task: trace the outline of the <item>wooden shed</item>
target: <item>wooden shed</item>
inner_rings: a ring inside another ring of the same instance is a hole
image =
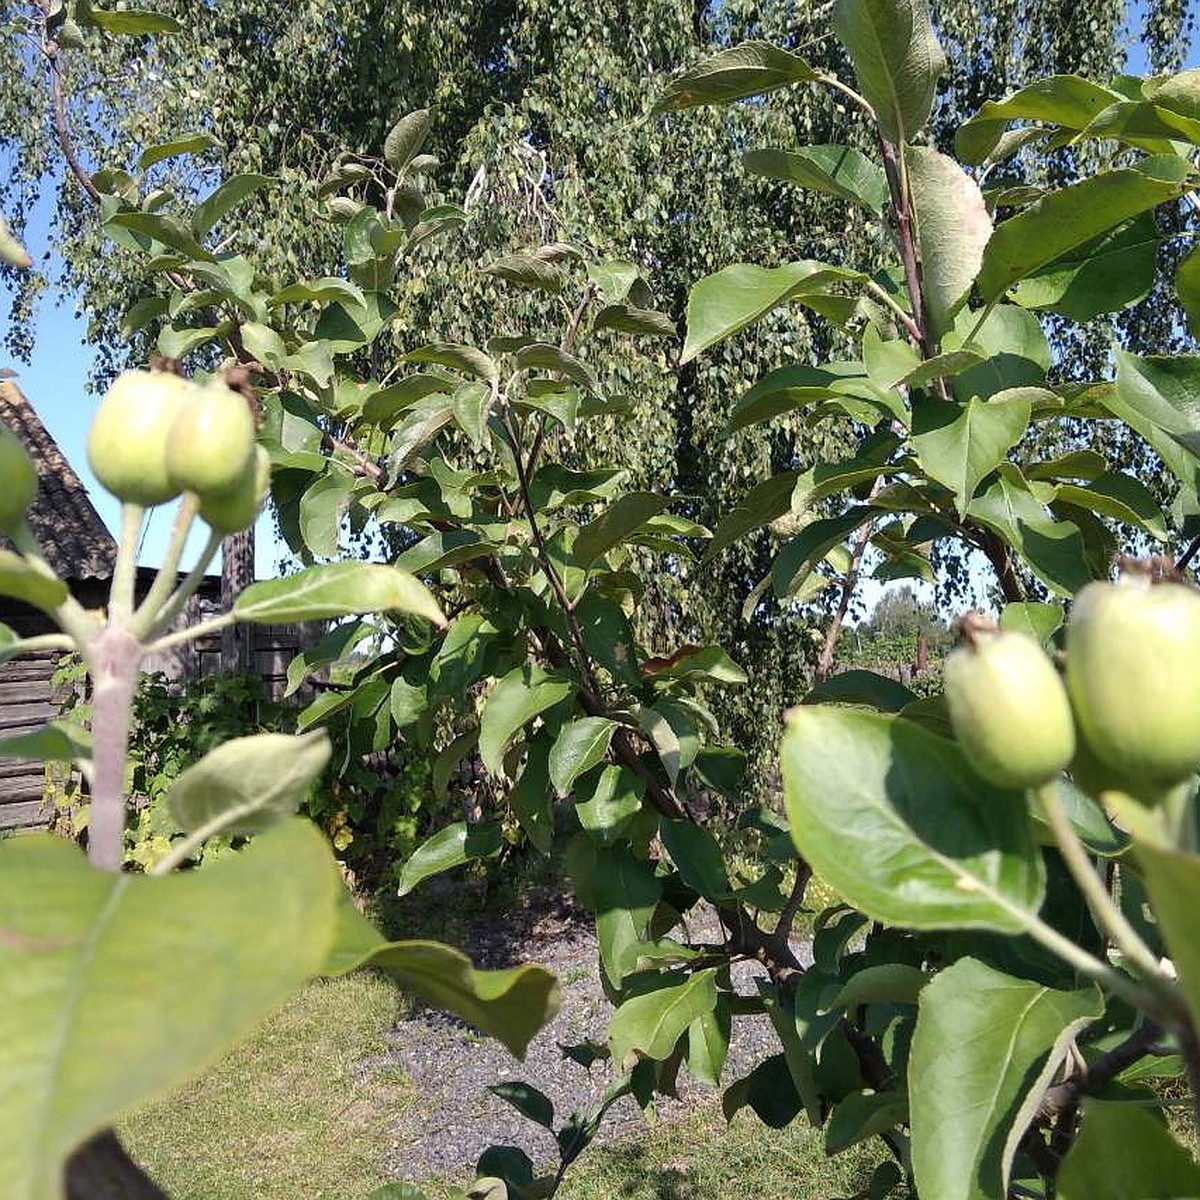
[[[38,469],[38,494],[28,519],[50,565],[86,609],[106,605],[116,554],[116,542],[95,509],[84,486],[20,389],[10,379],[0,379],[0,419],[22,440]],[[0,738],[37,729],[59,713],[53,682],[58,653],[47,651],[22,656],[0,666]],[[45,771],[41,762],[0,757],[0,831],[44,825],[50,818],[44,807]],[[299,649],[312,644],[321,631],[316,627],[254,627],[241,663],[262,677],[271,695],[281,695],[288,664]],[[144,663],[144,667],[181,680],[240,666],[238,661],[230,662],[228,647],[218,635],[179,646]],[[46,613],[0,595],[0,622],[25,637],[56,631]],[[176,623],[182,627],[221,611],[221,578],[208,575]],[[136,588],[139,600],[149,590],[156,572],[139,567]],[[0,546],[12,547],[1,535]]]

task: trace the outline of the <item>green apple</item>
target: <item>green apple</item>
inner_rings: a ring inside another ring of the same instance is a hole
[[[1200,591],[1180,583],[1154,583],[1147,576],[1125,575],[1116,583],[1091,583],[1077,597],[1066,633],[1067,685],[1078,726],[1094,757],[1114,774],[1151,790],[1183,781],[1200,766]]]
[[[179,490],[194,492],[202,498],[237,491],[247,478],[254,483],[255,424],[245,398],[218,379],[204,386],[196,388],[194,398],[180,412],[171,427],[166,441],[166,464],[172,481]]]
[[[955,735],[970,764],[981,777],[1002,788],[1036,787],[1053,779],[1070,763],[1075,751],[1075,730],[1066,690],[1050,659],[1035,641],[1022,633],[991,628],[971,629],[967,642],[948,656],[944,668],[945,697]]]
[[[245,473],[241,482],[233,491],[202,496],[199,511],[201,517],[215,532],[226,535],[247,529],[258,516],[269,490],[270,480],[270,460],[267,451],[262,446],[255,446],[254,471]]]
[[[126,371],[114,381],[98,408],[87,439],[87,454],[91,469],[102,485],[121,501],[147,506],[164,503],[178,496],[181,490],[172,479],[166,465],[166,444],[169,431],[195,388],[190,382],[169,372]]]

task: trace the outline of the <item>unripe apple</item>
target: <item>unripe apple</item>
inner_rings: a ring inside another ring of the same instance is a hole
[[[1074,726],[1065,687],[1049,658],[1034,640],[1016,631],[1004,631],[977,623],[965,626],[968,642],[948,655],[944,670],[945,698],[956,737],[971,766],[983,778],[1002,788],[1036,787],[1056,777],[1071,761],[1075,748]]]
[[[167,437],[166,456],[168,473],[179,490],[193,492],[203,497],[237,491],[246,478],[254,479],[255,424],[244,396],[217,380],[195,390],[194,397],[177,416]]]
[[[1180,583],[1152,583],[1147,576],[1125,575],[1116,583],[1090,583],[1078,594],[1066,633],[1067,685],[1080,731],[1097,760],[1119,776],[1153,787],[1170,785],[1186,779],[1200,764],[1200,592]]]
[[[166,463],[166,444],[169,430],[194,387],[190,382],[170,372],[126,371],[115,380],[97,410],[87,440],[88,461],[99,482],[120,501],[147,506],[163,503],[177,496],[181,489],[171,480]]]
[[[4,423],[0,422],[0,530],[9,530],[15,528],[35,498],[38,480],[36,470],[22,443]]]
[[[202,497],[199,512],[202,519],[206,521],[215,532],[225,535],[242,531],[252,525],[261,510],[270,487],[270,457],[262,446],[255,446],[254,470],[245,473],[241,482],[233,491],[217,494],[209,494]]]

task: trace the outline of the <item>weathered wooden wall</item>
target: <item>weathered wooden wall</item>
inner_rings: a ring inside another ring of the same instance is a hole
[[[58,716],[58,701],[51,682],[58,654],[46,651],[0,664],[0,739],[35,729]],[[51,813],[42,805],[45,788],[45,766],[39,761],[0,758],[0,832],[49,825]],[[281,699],[286,687],[286,669],[296,653],[315,644],[324,629],[320,623],[301,625],[246,627],[246,635],[250,640],[254,675],[261,677],[271,698]],[[143,665],[146,672],[161,671],[174,680],[210,676],[226,669],[220,632],[148,658]],[[208,605],[200,604],[181,615],[181,624],[191,624],[207,614]],[[22,628],[21,633],[44,632],[39,628]],[[302,702],[307,696],[303,689],[296,699]]]
[[[51,652],[41,652],[11,661],[0,669],[0,738],[6,738],[32,731],[57,716],[51,679],[54,671],[56,655]],[[48,823],[42,804],[45,787],[45,767],[40,761],[0,758],[0,829],[26,828]]]

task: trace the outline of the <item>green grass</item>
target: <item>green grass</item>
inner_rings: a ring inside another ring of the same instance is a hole
[[[864,1187],[882,1154],[878,1143],[853,1149],[833,1159],[825,1158],[821,1132],[799,1122],[783,1130],[771,1130],[750,1113],[740,1113],[727,1126],[716,1101],[704,1105],[684,1119],[657,1124],[617,1143],[588,1150],[571,1169],[557,1200],[776,1200],[829,1200],[837,1196],[851,1196]]]
[[[344,979],[313,982],[254,1036],[201,1078],[168,1099],[150,1105],[125,1120],[120,1131],[128,1150],[176,1200],[360,1200],[395,1177],[384,1164],[404,1157],[395,1136],[400,1116],[417,1098],[397,1067],[363,1068],[364,1061],[386,1049],[399,1001],[390,983],[361,973]],[[826,1160],[819,1132],[800,1125],[780,1132],[765,1128],[751,1114],[741,1114],[727,1129],[714,1099],[678,1120],[635,1128],[617,1143],[588,1150],[570,1171],[558,1200],[741,1200],[745,1197],[825,1200],[857,1191],[880,1156],[876,1146]],[[470,1180],[463,1177],[423,1184],[431,1200],[442,1200]]]
[[[382,1170],[398,1114],[414,1100],[412,1088],[394,1068],[363,1072],[362,1061],[388,1048],[387,1035],[397,1015],[398,995],[391,984],[365,973],[311,984],[249,1040],[207,1074],[169,1098],[146,1107],[126,1120],[120,1131],[128,1150],[176,1200],[357,1200],[390,1179]]]

